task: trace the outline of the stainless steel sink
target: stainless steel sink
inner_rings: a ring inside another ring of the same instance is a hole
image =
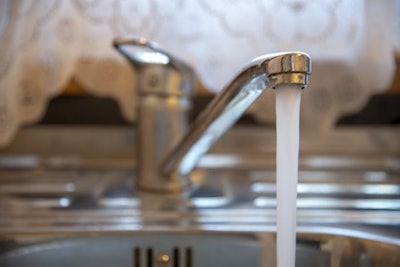
[[[32,169],[0,169],[0,234],[17,233],[33,233],[51,230],[56,232],[83,227],[88,230],[104,229],[112,230],[116,227],[135,230],[144,224],[152,226],[162,225],[173,226],[187,225],[205,228],[212,227],[225,227],[229,225],[228,229],[247,229],[249,224],[254,228],[272,227],[275,223],[275,171],[269,167],[255,166],[248,168],[237,163],[233,166],[206,166],[208,162],[203,162],[203,167],[192,175],[193,186],[188,195],[172,195],[168,197],[162,195],[142,193],[135,190],[133,183],[135,173],[130,165],[113,167],[102,163],[102,167],[96,167],[96,159],[90,162],[85,162],[85,166],[65,166],[59,167],[39,166]],[[394,167],[359,166],[354,162],[353,168],[327,170],[328,166],[315,166],[306,162],[322,161],[323,157],[314,158],[307,156],[303,160],[299,176],[298,217],[299,224],[321,223],[330,224],[339,223],[372,224],[393,226],[400,225],[400,180],[399,173]],[[241,162],[241,155],[210,155],[204,161],[227,163],[227,157]],[[369,164],[385,164],[387,158],[378,158]],[[332,157],[327,161],[343,160],[343,157]],[[391,162],[397,162],[398,158],[390,158]],[[259,159],[254,158],[252,164],[256,164]],[[264,159],[264,164],[268,164],[268,159]]]
[[[276,266],[275,248],[275,236],[271,233],[260,233],[196,232],[190,233],[154,232],[150,233],[142,232],[121,232],[99,235],[90,235],[86,234],[75,236],[48,238],[29,244],[33,240],[27,241],[24,245],[13,242],[2,241],[2,252],[0,256],[0,265],[4,267],[14,267],[29,266],[33,267],[64,266],[94,266],[99,267],[114,266],[153,267],[160,266],[183,267],[206,266]],[[296,263],[297,267],[308,266],[322,267],[331,266],[353,267],[360,266],[377,266],[394,267],[400,265],[400,244],[393,244],[386,242],[366,239],[359,235],[350,237],[343,235],[299,233],[297,242]]]
[[[174,266],[275,266],[275,156],[273,131],[234,129],[216,145],[215,149],[203,159],[191,178],[193,185],[188,194],[168,197],[139,192],[134,187],[135,172],[134,135],[131,129],[62,129],[45,127],[22,131],[13,145],[0,153],[0,266]],[[400,149],[399,130],[384,130],[378,131],[344,131],[316,140],[303,135],[299,174],[297,266],[400,266]],[[243,135],[250,141],[242,145]]]

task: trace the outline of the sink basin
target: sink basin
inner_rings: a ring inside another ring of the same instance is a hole
[[[17,267],[28,266],[32,267],[65,266],[85,267],[90,266],[102,267],[111,266],[149,267],[166,266],[176,267],[213,266],[276,266],[275,249],[275,233],[244,233],[210,232],[203,232],[182,233],[164,232],[111,233],[100,235],[86,235],[63,237],[47,237],[43,240],[28,244],[33,241],[27,241],[23,244],[4,240],[2,244],[2,251],[0,255],[0,267]],[[298,233],[296,263],[296,267],[307,266],[321,267],[332,266],[382,266],[389,267],[400,266],[400,245],[385,241],[365,238],[354,232],[353,236],[313,233]]]

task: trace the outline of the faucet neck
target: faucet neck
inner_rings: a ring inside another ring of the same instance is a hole
[[[193,170],[200,159],[225,132],[230,128],[267,88],[271,88],[275,89],[282,85],[286,84],[297,85],[300,89],[304,89],[308,83],[308,77],[311,72],[311,61],[307,54],[295,52],[266,55],[255,59],[237,75],[197,118],[189,131],[176,147],[165,158],[161,166],[160,171],[167,180],[173,177],[187,177]]]

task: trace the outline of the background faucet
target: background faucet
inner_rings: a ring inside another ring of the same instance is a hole
[[[167,193],[181,191],[190,184],[189,175],[200,159],[223,134],[228,130],[267,88],[276,88],[281,85],[288,84],[295,85],[302,89],[306,87],[311,70],[311,59],[306,53],[289,52],[265,55],[257,58],[252,61],[238,73],[235,77],[213,100],[208,106],[196,119],[188,132],[188,113],[190,109],[196,78],[193,70],[186,64],[167,53],[154,43],[144,39],[115,39],[114,45],[131,63],[137,71],[137,89],[139,94],[138,143],[139,150],[138,159],[139,176],[137,182],[138,187],[147,190]]]

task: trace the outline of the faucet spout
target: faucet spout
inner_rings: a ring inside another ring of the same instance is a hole
[[[197,118],[188,132],[168,155],[167,154],[160,166],[160,174],[171,182],[179,184],[182,188],[188,185],[189,181],[188,176],[196,166],[200,159],[212,146],[243,114],[267,88],[275,89],[282,85],[287,84],[298,85],[300,89],[304,89],[308,84],[308,79],[311,72],[311,62],[310,58],[307,54],[298,52],[289,52],[262,56],[251,61],[224,89],[220,94],[216,96],[206,109]]]

